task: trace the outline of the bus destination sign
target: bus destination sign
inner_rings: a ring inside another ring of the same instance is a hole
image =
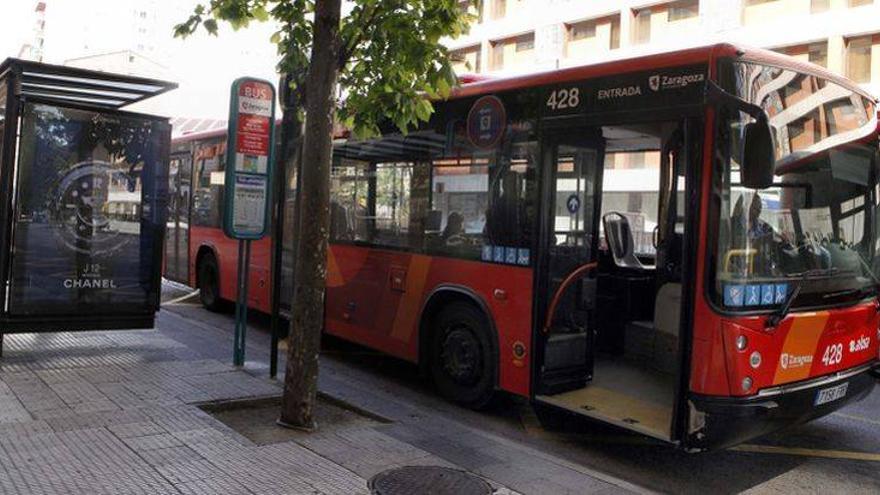
[[[275,118],[275,89],[270,82],[252,78],[240,78],[233,83],[230,99],[229,138],[231,145],[227,149],[225,183],[228,189],[225,196],[224,231],[227,236],[238,239],[260,239],[266,234],[270,192]]]

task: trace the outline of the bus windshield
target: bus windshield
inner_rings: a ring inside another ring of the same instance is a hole
[[[739,164],[742,151],[742,130],[752,118],[736,111],[722,110],[719,131],[715,192],[720,202],[715,263],[714,297],[719,305],[731,311],[769,310],[781,307],[798,288],[793,307],[824,307],[855,302],[875,292],[877,284],[878,208],[880,201],[875,110],[873,102],[862,95],[815,76],[773,67],[735,62],[726,83],[740,98],[761,106],[768,113],[775,136],[776,168],[772,187],[756,190],[740,184]]]

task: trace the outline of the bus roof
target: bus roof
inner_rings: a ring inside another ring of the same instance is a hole
[[[746,61],[775,66],[817,76],[833,82],[875,101],[876,98],[851,81],[816,65],[768,50],[725,43],[638,56],[595,64],[539,72],[513,77],[490,77],[479,75],[465,75],[460,79],[462,84],[453,90],[450,98],[458,98],[545,85],[569,82],[610,75],[704,63],[708,64],[720,58],[728,57]],[[172,139],[175,144],[193,140],[225,136],[226,128],[208,131],[185,134]],[[343,137],[346,133],[344,129],[338,128],[334,130],[334,137]],[[710,67],[710,75],[714,75],[714,67]]]
[[[856,84],[819,66],[768,50],[725,43],[639,56],[595,64],[539,72],[518,76],[502,78],[495,78],[464,84],[453,91],[451,98],[465,97],[523,88],[575,81],[603,76],[701,63],[709,63],[720,58],[728,57],[775,66],[818,76],[836,83],[874,100],[874,96],[869,94]],[[714,76],[714,66],[709,73]]]

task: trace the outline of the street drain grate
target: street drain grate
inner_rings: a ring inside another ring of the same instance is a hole
[[[373,495],[489,495],[493,492],[491,486],[484,480],[467,472],[438,466],[407,466],[381,472],[369,480],[368,485]]]

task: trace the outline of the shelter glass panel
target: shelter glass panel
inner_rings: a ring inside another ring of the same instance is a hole
[[[27,104],[23,112],[14,231],[14,249],[9,307],[12,314],[111,314],[153,308],[158,301],[158,265],[161,261],[161,240],[167,213],[168,168],[162,157],[167,156],[169,130],[166,122],[133,116],[111,115],[42,104]]]

